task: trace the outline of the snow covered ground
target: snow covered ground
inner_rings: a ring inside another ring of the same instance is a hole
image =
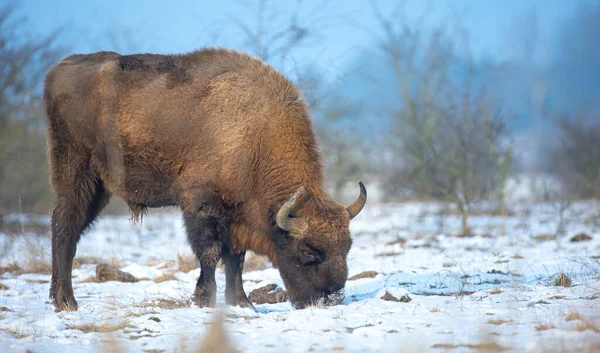
[[[460,218],[456,215],[439,216],[436,204],[379,204],[371,203],[352,223],[354,243],[348,259],[351,277],[371,270],[370,276],[347,281],[346,298],[342,305],[293,310],[289,303],[256,305],[259,312],[224,305],[224,271],[217,271],[219,309],[202,309],[188,303],[200,270],[181,271],[176,258],[191,255],[179,214],[150,213],[141,225],[131,226],[126,217],[104,216],[79,243],[77,258],[87,260],[73,271],[75,293],[80,311],[55,313],[47,300],[50,276],[46,273],[51,244],[47,235],[30,234],[13,236],[0,233],[0,293],[0,352],[83,352],[106,351],[107,341],[113,341],[126,352],[197,352],[217,313],[221,313],[229,340],[239,350],[245,352],[416,352],[429,351],[596,352],[600,350],[600,228],[597,222],[598,206],[587,203],[573,204],[565,215],[565,233],[557,235],[558,211],[550,205],[537,205],[513,210],[513,215],[502,217],[482,213],[471,217],[472,237],[458,237]],[[98,257],[141,279],[136,283],[93,282]],[[246,293],[270,283],[282,285],[278,272],[268,265],[265,269],[246,272],[244,276]],[[398,298],[406,295],[412,299],[399,302],[382,300],[386,292]],[[560,272],[571,280],[568,286],[556,286]],[[21,271],[8,268],[15,263],[21,266]]]

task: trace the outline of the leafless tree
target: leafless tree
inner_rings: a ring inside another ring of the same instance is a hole
[[[321,109],[322,118],[316,122],[316,129],[324,155],[327,179],[330,183],[330,188],[334,197],[339,200],[344,200],[344,189],[351,181],[353,188],[356,180],[365,179],[365,174],[371,170],[371,164],[365,156],[369,156],[368,144],[357,135],[359,128],[357,124],[360,120],[360,110],[355,103],[341,99]]]
[[[297,55],[298,50],[309,46],[318,44],[322,29],[328,26],[322,25],[323,19],[319,18],[319,8],[326,4],[322,4],[315,8],[307,8],[302,0],[296,0],[293,10],[283,10],[280,3],[272,0],[260,0],[256,1],[238,0],[237,3],[242,12],[250,16],[241,17],[230,13],[227,23],[233,22],[235,28],[240,31],[240,46],[262,60],[275,66],[285,74],[292,78],[302,91],[306,100],[312,109],[317,109],[329,92],[323,84],[320,73],[314,72],[311,62],[298,62]]]
[[[47,167],[41,89],[43,78],[47,69],[60,58],[62,51],[57,45],[57,31],[41,37],[23,33],[22,29],[27,27],[26,19],[17,16],[14,2],[0,7],[0,82],[0,195],[0,207],[12,211],[18,210],[19,203],[25,211],[30,211],[38,206],[38,210],[47,209],[50,198]]]
[[[462,215],[462,234],[470,234],[468,219],[473,203],[488,198],[494,192],[503,206],[503,190],[511,160],[511,154],[507,144],[504,117],[484,88],[473,83],[477,73],[475,64],[472,60],[463,66],[452,66],[455,58],[455,48],[446,28],[442,25],[429,31],[417,25],[412,25],[397,14],[387,18],[375,9],[375,14],[381,29],[379,48],[393,70],[399,89],[399,105],[392,113],[392,138],[390,146],[395,152],[395,168],[390,175],[387,185],[394,187],[402,186],[414,191],[419,198],[432,198],[454,203]],[[461,69],[466,72],[461,79],[451,78],[451,71]]]

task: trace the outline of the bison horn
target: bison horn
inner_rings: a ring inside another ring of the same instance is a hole
[[[346,208],[346,210],[349,214],[350,219],[352,219],[360,213],[366,202],[367,196],[366,188],[362,182],[359,182],[360,190],[360,194],[358,198],[353,204]]]
[[[277,225],[282,229],[292,233],[303,234],[308,228],[308,224],[304,220],[297,218],[289,217],[292,215],[294,215],[297,209],[300,205],[304,199],[306,193],[305,188],[302,186],[297,189],[297,190],[286,202],[280,209],[277,214],[276,219]]]

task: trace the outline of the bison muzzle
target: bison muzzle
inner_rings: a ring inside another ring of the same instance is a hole
[[[344,287],[348,273],[346,259],[352,243],[348,222],[360,212],[366,201],[366,190],[360,182],[360,197],[347,208],[334,201],[325,190],[322,167],[308,109],[293,84],[271,67],[245,54],[223,49],[204,49],[183,55],[121,55],[111,52],[69,56],[52,68],[46,76],[44,94],[48,125],[48,143],[52,185],[55,191],[55,207],[52,214],[52,276],[50,295],[57,311],[78,309],[71,282],[72,265],[78,240],[114,195],[127,202],[136,217],[140,217],[148,207],[177,206],[181,208],[189,242],[202,268],[192,299],[201,307],[214,307],[216,300],[215,270],[219,259],[223,261],[226,274],[225,298],[228,304],[254,308],[243,291],[242,273],[245,251],[250,250],[267,256],[280,272],[293,306],[301,308],[324,299],[339,298],[336,294]]]

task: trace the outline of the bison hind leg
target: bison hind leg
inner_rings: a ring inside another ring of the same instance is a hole
[[[100,212],[108,203],[110,196],[99,179],[93,177],[92,172],[87,175],[80,175],[78,182],[68,187],[64,185],[55,188],[57,192],[55,206],[52,215],[51,225],[52,229],[52,275],[50,291],[50,297],[53,301],[56,311],[70,310],[77,310],[78,306],[73,293],[71,274],[73,261],[76,251],[77,245],[82,233],[93,223]]]

